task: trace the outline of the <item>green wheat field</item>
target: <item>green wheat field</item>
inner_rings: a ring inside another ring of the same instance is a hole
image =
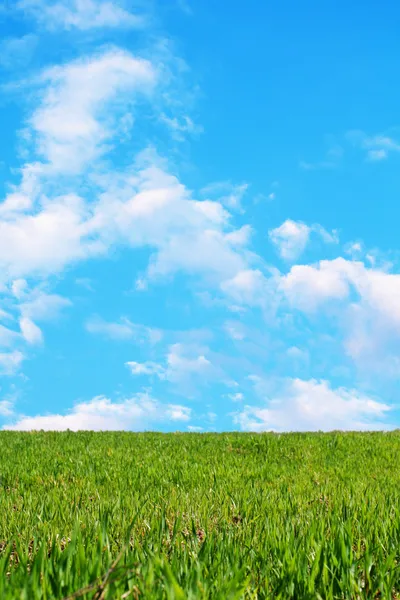
[[[263,599],[276,598],[315,599],[400,598],[400,433],[262,434],[223,434],[91,433],[0,432],[0,599],[170,599]]]

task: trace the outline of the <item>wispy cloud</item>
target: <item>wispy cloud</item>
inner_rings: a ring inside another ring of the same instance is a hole
[[[47,0],[19,0],[16,7],[35,19],[42,25],[51,30],[63,29],[67,30],[76,29],[81,30],[119,28],[134,28],[143,27],[146,21],[144,16],[130,12],[117,2],[90,0],[65,0],[61,1]]]
[[[190,393],[196,387],[207,385],[211,381],[217,380],[223,376],[223,372],[221,368],[214,364],[209,356],[210,352],[208,348],[194,343],[189,344],[179,343],[175,343],[169,346],[162,364],[151,361],[147,361],[142,363],[135,361],[129,361],[125,364],[129,369],[132,375],[137,376],[155,377],[161,380],[167,381],[173,384],[182,390]]]
[[[185,115],[180,119],[176,116],[170,117],[163,113],[160,116],[160,121],[163,123],[171,130],[173,138],[179,141],[184,141],[187,135],[195,135],[203,133],[203,126],[195,124],[189,116]]]
[[[210,198],[218,198],[219,201],[230,209],[240,209],[242,201],[249,187],[249,183],[235,184],[229,181],[213,182],[201,189],[201,193],[203,197]]]
[[[299,167],[304,170],[308,171],[319,170],[328,170],[337,168],[339,166],[344,153],[343,147],[338,144],[333,144],[328,150],[324,159],[315,162],[311,162],[303,160],[299,161]]]
[[[13,415],[14,409],[13,403],[9,400],[0,400],[0,416],[5,417],[10,417]]]
[[[2,375],[11,376],[16,374],[20,367],[22,362],[24,359],[24,355],[19,350],[15,350],[11,352],[0,352],[0,374]]]
[[[119,340],[132,340],[141,343],[145,343],[154,344],[159,342],[162,338],[162,332],[159,330],[139,324],[132,323],[128,318],[124,317],[117,322],[109,322],[105,321],[99,317],[95,316],[86,322],[86,330],[90,333],[100,335],[110,339]]]
[[[38,43],[38,39],[36,35],[30,33],[19,38],[15,37],[4,38],[0,43],[0,66],[6,69],[11,69],[26,68],[31,59],[35,49]]]
[[[388,158],[391,153],[396,153],[400,152],[400,143],[391,135],[385,134],[369,135],[360,130],[352,130],[347,133],[346,137],[348,141],[365,152],[365,157],[367,161],[374,162],[379,162]]]

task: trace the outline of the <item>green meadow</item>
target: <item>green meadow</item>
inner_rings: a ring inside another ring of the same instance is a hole
[[[173,599],[313,599],[400,598],[400,433],[262,434],[175,434],[106,432],[22,433],[0,432],[0,599]]]

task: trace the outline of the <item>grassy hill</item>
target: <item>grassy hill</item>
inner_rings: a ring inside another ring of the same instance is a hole
[[[397,598],[400,586],[400,433],[264,434],[140,434],[113,432],[101,433],[28,433],[0,432],[0,599],[22,598],[27,600],[73,598],[191,599],[338,598]]]

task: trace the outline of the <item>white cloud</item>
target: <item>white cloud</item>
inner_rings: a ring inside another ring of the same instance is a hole
[[[218,197],[220,202],[229,208],[234,209],[240,209],[242,200],[246,193],[249,187],[249,183],[235,184],[229,181],[221,181],[212,183],[204,187],[201,191],[202,195],[208,198],[213,198]]]
[[[223,376],[223,372],[220,367],[214,364],[207,355],[210,353],[209,348],[193,343],[175,343],[169,346],[162,364],[151,361],[140,363],[136,361],[130,361],[125,363],[134,376],[155,376],[162,380],[167,381],[173,384],[179,389],[192,393],[193,387],[197,388],[206,384],[210,381],[219,379]]]
[[[40,285],[30,290],[26,281],[22,279],[11,281],[11,285],[3,292],[3,300],[7,300],[11,313],[7,315],[7,320],[14,324],[19,320],[19,331],[12,330],[0,324],[0,347],[18,348],[24,342],[33,345],[43,343],[43,334],[35,321],[47,321],[56,319],[63,308],[72,305],[69,300],[56,294],[48,294]],[[6,364],[5,370],[10,371],[16,370],[19,365],[21,354],[17,352],[2,357]]]
[[[162,338],[162,332],[154,328],[147,327],[143,325],[132,323],[129,319],[122,317],[119,322],[109,322],[105,321],[99,317],[95,316],[90,319],[86,324],[87,331],[91,333],[101,335],[108,338],[118,340],[132,340],[141,343],[157,344]]]
[[[132,246],[147,246],[154,250],[146,274],[139,277],[141,288],[150,280],[161,279],[179,272],[206,278],[209,284],[217,285],[225,279],[231,277],[246,266],[250,258],[248,251],[243,245],[248,230],[242,230],[239,235],[228,236],[235,231],[229,224],[229,215],[219,202],[206,200],[202,201],[193,200],[189,191],[174,177],[157,165],[158,158],[145,156],[143,168],[139,171],[135,188],[125,202],[117,201],[114,194],[104,194],[95,217],[95,224],[100,229],[109,229],[109,238],[123,239]]]
[[[358,130],[348,131],[346,135],[347,139],[356,146],[366,151],[366,160],[375,162],[384,160],[388,158],[391,152],[400,152],[400,143],[395,139],[389,135],[385,134],[380,134],[369,136],[365,132]]]
[[[348,355],[360,365],[372,370],[396,372],[397,356],[400,350],[398,340],[400,329],[400,274],[395,274],[374,268],[368,268],[362,261],[354,261],[338,258],[331,261],[321,261],[315,265],[297,265],[292,267],[289,273],[281,278],[279,288],[289,302],[291,306],[308,313],[336,306],[335,312],[330,314],[343,332],[345,349]]]
[[[240,304],[256,305],[257,304],[264,304],[266,300],[268,281],[260,270],[256,269],[247,269],[238,271],[231,279],[223,281],[221,285],[221,288],[224,293]]]
[[[371,137],[366,137],[363,141],[364,147],[369,148],[374,148],[383,149],[386,151],[393,151],[400,152],[400,144],[395,140],[391,137],[387,135],[376,135]]]
[[[180,381],[194,375],[200,377],[206,376],[211,374],[213,370],[213,366],[209,359],[203,354],[199,354],[199,348],[195,345],[189,346],[179,343],[172,345],[169,350],[166,361],[167,367],[167,378],[171,381]]]
[[[281,257],[286,260],[293,260],[302,254],[308,242],[311,230],[311,228],[304,223],[293,221],[288,219],[280,226],[270,231],[269,234],[270,239],[277,249]]]
[[[225,235],[225,240],[234,246],[244,246],[249,243],[252,232],[252,227],[249,225],[244,225],[244,226]]]
[[[384,160],[388,157],[388,153],[386,149],[382,148],[381,149],[371,150],[368,151],[367,156],[367,160],[375,162]]]
[[[173,421],[186,421],[190,420],[191,416],[191,408],[179,405],[175,405],[169,404],[166,410],[166,414],[169,419]]]
[[[13,408],[13,404],[11,401],[7,400],[1,400],[0,403],[0,416],[4,417],[8,417],[12,416],[14,411]]]
[[[115,116],[126,97],[131,105],[136,94],[151,92],[156,80],[156,73],[152,64],[144,59],[134,57],[127,52],[117,49],[113,49],[93,57],[81,59],[63,66],[53,67],[43,74],[42,79],[47,85],[40,107],[34,114],[30,123],[36,137],[39,153],[51,165],[52,171],[74,174],[81,171],[83,167],[98,157],[107,150],[115,129]],[[110,103],[116,100],[114,104],[110,111]]]
[[[34,289],[23,297],[22,296],[23,301],[19,305],[19,309],[23,318],[31,320],[46,321],[57,319],[61,311],[72,304],[70,300],[57,294],[50,294],[38,287]]]
[[[0,324],[0,348],[9,348],[14,346],[19,340],[20,336],[18,332],[12,330],[5,326]]]
[[[227,397],[234,402],[242,402],[244,399],[244,394],[240,392],[235,393],[229,394],[228,393]]]
[[[0,321],[11,321],[12,319],[12,315],[8,312],[7,311],[0,308]]]
[[[244,325],[239,322],[229,321],[224,324],[224,328],[230,337],[232,339],[236,341],[241,341],[246,338],[246,334]]]
[[[87,30],[97,28],[131,28],[142,27],[144,23],[144,17],[130,13],[117,3],[109,1],[89,0],[63,0],[63,2],[47,0],[19,0],[17,7],[31,15],[50,30],[60,29],[59,28],[68,30],[72,29]]]
[[[39,344],[43,342],[43,336],[41,331],[39,327],[30,319],[26,317],[20,318],[20,327],[22,335],[27,342],[32,345]]]
[[[44,161],[26,163],[22,170],[22,181],[0,205],[0,270],[2,281],[35,277],[44,278],[61,271],[71,264],[94,257],[103,256],[117,246],[148,247],[152,254],[146,273],[138,274],[138,281],[143,289],[153,280],[166,278],[180,272],[199,277],[218,290],[221,283],[248,269],[250,263],[257,259],[247,248],[251,230],[247,225],[237,230],[230,223],[231,216],[222,204],[244,194],[247,186],[219,185],[221,199],[196,201],[178,178],[170,174],[166,165],[155,153],[149,150],[140,154],[134,164],[122,172],[101,173],[97,159],[111,148],[117,118],[122,116],[127,102],[130,110],[138,92],[149,96],[157,79],[157,69],[149,62],[117,49],[112,49],[95,56],[48,70],[38,81],[45,86],[39,106],[29,121],[32,144]],[[90,202],[70,190],[78,182],[74,177],[85,172],[85,185],[90,191]],[[68,187],[68,193],[53,193]]]
[[[309,226],[299,221],[295,221],[288,219],[278,227],[269,232],[270,239],[277,249],[280,255],[284,260],[293,261],[297,259],[304,251],[310,239],[311,234],[315,233],[326,243],[338,243],[337,233],[334,230],[331,234],[320,225],[316,224]]]
[[[390,409],[389,406],[360,393],[355,390],[342,388],[331,389],[327,381],[292,379],[287,381],[280,393],[269,400],[265,406],[245,406],[243,411],[236,413],[234,420],[243,430],[260,431],[270,430],[281,431],[303,431],[322,430],[326,431],[339,429],[350,430],[362,430],[385,429],[389,426],[383,421]]]
[[[286,353],[288,357],[296,361],[299,361],[304,362],[309,360],[309,354],[307,350],[303,350],[299,348],[296,346],[292,346],[287,349]]]
[[[229,225],[229,215],[218,201],[194,201],[189,191],[173,176],[150,161],[158,161],[155,157],[139,158],[130,175],[125,173],[117,190],[108,180],[106,191],[100,195],[98,202],[87,205],[82,198],[74,196],[62,197],[54,200],[32,215],[19,214],[0,221],[0,266],[5,274],[12,279],[31,276],[44,276],[58,272],[73,262],[105,254],[117,246],[148,247],[153,251],[147,272],[139,277],[144,287],[149,281],[167,277],[179,272],[207,279],[208,283],[215,286],[243,271],[254,258],[249,252],[246,245],[250,229],[246,227],[236,231]]]
[[[0,220],[0,266],[2,270],[2,276],[12,279],[16,277],[33,276],[42,276],[62,270],[67,264],[75,260],[82,259],[99,253],[99,247],[91,240],[87,238],[89,233],[85,219],[87,215],[87,211],[82,200],[76,197],[70,197],[59,198],[36,213],[31,215],[16,215],[14,219]]]
[[[353,260],[359,259],[363,253],[364,251],[362,242],[356,241],[348,243],[345,247],[345,253],[349,255]]]
[[[342,258],[338,258],[331,261],[325,260],[313,265],[296,265],[292,267],[289,273],[281,278],[280,286],[293,305],[305,310],[314,310],[328,300],[342,300],[348,298],[352,288],[358,294],[361,304],[388,321],[391,326],[400,327],[400,274],[393,274],[367,267],[360,261],[350,261]]]
[[[143,363],[139,363],[134,361],[130,361],[124,364],[128,367],[133,375],[139,375],[137,376],[146,375],[156,375],[161,379],[165,378],[165,368],[161,365],[154,362],[148,361]]]
[[[18,350],[15,350],[11,352],[0,352],[0,374],[10,376],[15,375],[24,359],[24,355]]]
[[[20,417],[16,423],[5,426],[4,429],[24,431],[35,430],[65,430],[69,429],[74,431],[83,430],[145,430],[176,422],[186,421],[190,419],[191,409],[184,406],[169,404],[162,404],[147,394],[139,393],[132,397],[115,403],[103,396],[94,397],[91,401],[76,404],[68,414],[55,414]]]
[[[340,300],[348,297],[350,289],[347,272],[353,265],[344,259],[340,258],[331,261],[320,261],[317,266],[305,265],[294,265],[291,269],[288,274],[282,277],[280,283],[280,288],[284,293],[292,305],[305,311],[314,311],[325,302],[332,299]]]
[[[180,119],[176,117],[169,117],[163,113],[160,117],[161,122],[162,122],[168,126],[172,133],[173,138],[179,141],[183,141],[185,138],[185,134],[194,135],[199,134],[203,132],[203,127],[195,124],[189,116],[185,115]]]
[[[28,288],[27,280],[23,279],[17,279],[12,282],[11,289],[13,295],[18,299],[22,298],[26,293]]]

